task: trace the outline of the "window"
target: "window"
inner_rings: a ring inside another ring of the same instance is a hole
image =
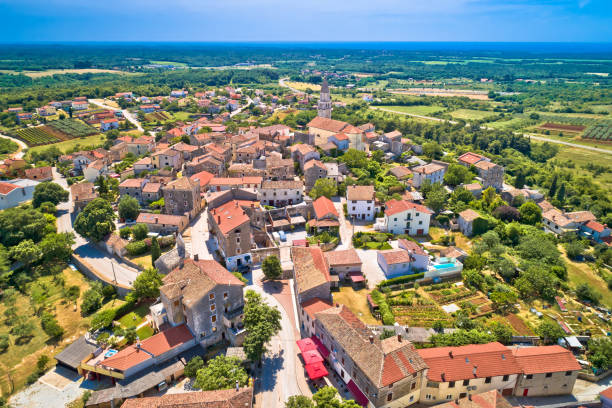
[[[206,332],[201,332],[200,334],[200,338],[205,338],[206,336]]]
[[[210,310],[213,311],[215,310],[216,306],[214,303],[210,305]]]
[[[342,364],[344,365],[345,364],[345,360],[343,356],[342,358]]]
[[[389,384],[389,388],[390,390],[393,386],[393,383]]]
[[[504,375],[502,380],[504,381],[504,382],[509,380],[509,375]]]
[[[486,377],[485,382],[485,384],[487,384],[491,383],[491,377]]]
[[[533,376],[532,374],[528,374],[530,375],[526,375],[526,379],[529,380],[530,380],[534,377]]]
[[[411,403],[414,399],[414,397],[412,394],[410,397],[410,401]]]
[[[470,380],[468,379],[463,381],[463,386],[469,386],[469,384]]]
[[[416,382],[413,382],[411,385],[411,390],[414,390],[416,387]]]
[[[450,381],[448,387],[450,388],[454,388],[455,386],[455,381]]]
[[[174,301],[174,306],[178,306],[179,305],[179,301],[177,300]]]
[[[449,393],[446,397],[447,401],[448,400],[452,399],[452,395],[450,394]]]
[[[552,377],[552,373],[546,373],[545,377],[547,378],[551,378]]]
[[[427,400],[430,400],[432,398],[431,394],[427,394],[426,397]]]
[[[209,295],[209,299],[212,300],[216,299],[215,298],[215,294],[214,293],[210,293]]]
[[[393,394],[391,393],[390,392],[387,396],[387,401],[392,401],[393,397]]]
[[[224,292],[223,294],[223,298],[226,299],[228,298],[228,292]]]
[[[571,376],[572,375],[572,371],[566,371],[565,376]]]
[[[422,221],[419,221],[419,225],[422,225]]]

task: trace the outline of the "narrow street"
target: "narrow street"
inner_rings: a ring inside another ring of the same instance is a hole
[[[73,228],[73,208],[72,197],[70,194],[68,202],[58,204],[57,207],[58,212],[57,217],[57,222],[58,232],[72,232],[75,236],[75,243],[73,246],[73,252],[78,255],[109,282],[115,281],[119,284],[130,287],[138,275],[139,271],[111,256],[75,232]],[[53,181],[69,191],[66,180],[53,167]]]
[[[136,127],[140,132],[144,131],[140,123],[134,115],[126,109],[120,109],[107,105],[100,101],[95,99],[88,99],[89,103],[90,103],[105,109],[116,111],[120,110],[125,118]]]

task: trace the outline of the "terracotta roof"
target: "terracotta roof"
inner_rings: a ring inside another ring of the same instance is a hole
[[[427,375],[428,380],[439,382],[457,381],[475,378],[481,378],[517,374],[522,372],[511,350],[499,342],[484,344],[477,344],[458,347],[442,347],[417,350],[429,368]]]
[[[126,136],[120,137],[115,140],[119,141],[123,141],[129,144],[152,144],[153,142],[153,138],[148,136],[141,136],[136,138],[131,136]]]
[[[300,304],[302,309],[309,315],[311,319],[315,320],[315,314],[333,307],[333,304],[325,300],[318,298],[313,298]]]
[[[96,190],[93,183],[89,182],[83,182],[81,183],[73,184],[70,188],[72,196],[74,200],[85,200],[97,198],[98,194]]]
[[[215,177],[215,175],[206,171],[202,171],[200,172],[195,174],[191,176],[190,177],[191,180],[199,180],[200,186],[202,187],[208,185],[211,180]]]
[[[178,267],[173,270],[163,278],[163,284],[160,289],[169,299],[174,299],[182,295],[183,297],[183,303],[187,306],[195,304],[217,285],[231,285],[244,286],[244,284],[225,268],[217,262],[213,260],[201,260],[197,261],[190,259],[185,259],[184,264]]]
[[[482,190],[482,186],[478,183],[469,183],[471,184],[466,184],[462,185],[463,188],[471,192],[474,191]]]
[[[325,164],[318,160],[308,160],[304,165],[304,169],[305,171],[315,166],[322,169],[326,169]]]
[[[313,208],[317,219],[320,219],[328,215],[332,215],[334,217],[338,219],[339,215],[335,207],[333,202],[328,198],[324,196],[321,196],[313,202]]]
[[[225,185],[233,186],[236,185],[241,185],[243,181],[241,177],[215,177],[210,180],[209,184],[212,185],[220,185],[218,186]]]
[[[413,170],[415,173],[430,174],[442,170],[444,170],[444,167],[435,163],[428,163],[430,164],[422,165],[417,167]]]
[[[137,218],[136,223],[154,224],[158,224],[179,226],[185,221],[184,216],[173,215],[165,214],[140,213]]]
[[[232,230],[245,223],[250,222],[250,219],[243,209],[240,201],[236,200],[232,200],[210,211],[214,224],[215,222],[223,234],[227,234]],[[250,206],[251,202],[243,202]]]
[[[384,212],[385,216],[392,216],[399,213],[413,209],[419,212],[429,214],[433,214],[433,212],[423,205],[408,201],[404,200],[399,201],[397,200],[390,200],[385,203],[386,208]]]
[[[513,406],[496,390],[490,390],[490,391],[478,394],[474,394],[469,397],[462,398],[456,401],[447,402],[436,406],[438,408],[512,408]]]
[[[377,251],[385,260],[388,265],[404,263],[410,263],[411,259],[407,251],[400,249],[392,249],[388,250]]]
[[[600,392],[600,396],[601,396],[608,399],[612,399],[612,387],[610,387]]]
[[[119,186],[121,188],[141,188],[144,181],[145,183],[146,179],[140,178],[135,178],[133,179],[127,179],[120,183]]]
[[[521,369],[522,373],[527,374],[534,374],[554,372],[576,371],[582,368],[576,359],[570,351],[558,345],[551,346],[527,347],[514,348],[512,352],[517,362]]]
[[[576,211],[578,212],[574,212],[566,213],[565,216],[575,222],[580,223],[584,223],[590,221],[596,221],[596,217],[589,211]]]
[[[374,186],[347,186],[347,200],[354,201],[364,201],[375,200],[375,195]]]
[[[467,209],[459,213],[459,216],[468,222],[471,222],[480,217],[480,214],[475,211],[471,209]]]
[[[596,221],[589,221],[584,225],[588,228],[589,228],[594,231],[602,233],[606,227],[607,229],[607,226]]]
[[[362,262],[355,249],[351,248],[350,249],[329,251],[324,253],[327,262],[330,267],[339,266],[355,265],[357,264],[361,265]]]
[[[296,283],[299,293],[301,293],[325,283],[331,281],[329,269],[322,251],[319,247],[291,247],[291,255],[294,266],[294,272]]]
[[[252,408],[253,388],[242,388],[238,391],[233,388],[221,390],[188,392],[173,394],[167,394],[153,397],[137,398],[127,398],[121,408]]]
[[[345,122],[327,118],[317,116],[310,121],[307,126],[325,130],[336,133],[343,131],[349,124]]]
[[[303,189],[303,182],[298,180],[279,180],[275,181],[267,180],[262,182],[262,189]]]
[[[157,156],[162,155],[167,156],[171,156],[171,157],[179,155],[180,153],[179,151],[175,150],[172,147],[161,150],[156,150],[153,154],[152,152],[152,156]]]
[[[422,246],[415,242],[407,239],[398,239],[398,244],[400,247],[405,249],[412,253],[415,253],[421,255],[427,255]]]
[[[483,156],[475,153],[469,152],[467,152],[460,156],[459,155],[458,161],[473,165],[478,162],[487,159]]]
[[[396,166],[398,167],[394,167],[388,171],[392,174],[392,175],[399,179],[407,177],[412,174],[411,170],[405,167],[401,166]]]
[[[0,194],[5,195],[9,193],[13,190],[19,187],[15,185],[10,183],[0,182]]]
[[[100,362],[101,365],[123,371],[151,358],[159,356],[193,339],[193,336],[185,324],[183,324],[159,333],[140,342],[140,346],[137,344],[129,346],[112,356],[105,359]]]
[[[171,146],[172,149],[183,152],[191,152],[195,151],[199,149],[199,147],[197,146],[190,145],[183,142],[180,142],[176,144]]]
[[[573,223],[573,221],[564,215],[561,211],[556,208],[553,208],[549,210],[542,213],[542,218],[546,220],[550,221],[559,226],[564,227]]]
[[[496,167],[502,167],[498,165],[489,161],[484,161],[484,160],[476,163],[474,166],[479,169],[484,170],[489,170]]]
[[[296,144],[296,145],[290,147],[291,150],[300,152],[303,155],[308,154],[306,153],[316,152],[315,148],[307,144]]]
[[[316,318],[333,338],[344,350],[375,386],[383,387],[398,381],[426,368],[425,363],[408,340],[401,341],[395,336],[382,340],[368,329],[366,325],[346,307],[342,305],[338,307],[334,307],[315,314]]]
[[[402,133],[400,131],[396,130],[390,132],[384,133],[384,136],[388,138],[394,138],[401,137],[402,135]]]
[[[349,139],[347,135],[343,133],[338,133],[333,135],[334,138],[339,141],[348,141]]]
[[[161,183],[156,183],[148,182],[150,183],[146,183],[142,190],[143,193],[153,193],[161,191],[162,185]]]
[[[196,181],[191,179],[187,177],[181,177],[181,178],[174,180],[164,187],[164,189],[187,190],[192,190],[196,185]]]

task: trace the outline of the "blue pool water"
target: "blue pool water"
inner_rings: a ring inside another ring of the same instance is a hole
[[[438,270],[442,269],[446,269],[451,268],[455,266],[454,263],[445,263],[443,264],[433,265],[435,269],[439,269]]]
[[[112,356],[117,353],[117,350],[111,349],[109,349],[105,354],[105,358],[108,358]]]

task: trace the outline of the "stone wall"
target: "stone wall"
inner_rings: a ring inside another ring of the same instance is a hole
[[[266,248],[260,248],[251,250],[251,255],[253,260],[253,264],[257,264],[263,262],[264,259],[270,256],[276,256],[280,261],[280,249],[277,247],[270,247]]]

